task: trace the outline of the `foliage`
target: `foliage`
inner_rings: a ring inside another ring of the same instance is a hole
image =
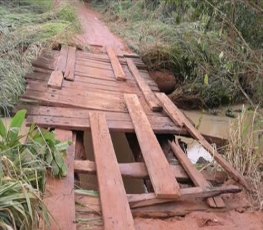
[[[74,9],[67,4],[61,5],[58,9],[52,10],[51,7],[54,1],[48,0],[32,0],[18,1],[4,1],[4,3],[0,5],[0,15],[1,19],[0,24],[0,104],[3,110],[9,110],[17,101],[19,96],[23,93],[25,85],[24,79],[25,73],[29,71],[31,66],[31,62],[40,52],[43,48],[49,45],[54,41],[66,42],[72,37],[74,33],[81,28]]]
[[[32,126],[25,137],[21,135],[21,129],[25,120],[26,110],[20,110],[12,119],[9,127],[4,126],[4,121],[0,120],[0,207],[0,225],[1,229],[36,229],[40,215],[47,223],[49,215],[48,211],[45,207],[41,199],[41,195],[45,188],[45,178],[47,170],[51,170],[52,174],[57,177],[65,176],[67,172],[67,168],[64,159],[64,155],[69,143],[61,143],[55,139],[54,133]],[[26,142],[21,141],[26,138]]]
[[[192,98],[200,98],[204,106],[211,107],[238,102],[243,102],[245,98],[253,105],[257,103],[262,103],[263,73],[263,13],[263,7],[262,3],[244,0],[240,1],[192,0],[188,1],[176,0],[162,0],[115,1],[106,1],[102,4],[97,1],[94,5],[105,12],[106,18],[113,30],[126,39],[130,47],[140,53],[150,68],[157,69],[169,69],[173,71],[180,84],[180,88],[173,93],[172,97],[175,101],[178,97],[185,96]]]
[[[251,193],[253,202],[256,207],[263,209],[263,188],[262,184],[263,176],[263,140],[262,136],[263,132],[263,117],[259,110],[250,111],[244,108],[242,112],[238,117],[232,124],[229,135],[229,144],[226,150],[226,155],[228,159],[234,167],[240,171],[250,181],[252,193]]]

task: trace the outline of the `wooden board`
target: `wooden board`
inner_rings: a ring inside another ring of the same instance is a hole
[[[191,162],[187,156],[183,151],[179,145],[180,144],[178,144],[174,142],[169,142],[172,151],[189,176],[194,184],[195,185],[200,187],[204,190],[212,187],[210,183],[206,180],[201,172],[199,172]],[[225,207],[224,202],[221,197],[216,197],[212,198],[208,198],[208,200],[207,201],[210,207],[215,207],[219,208]],[[218,202],[218,206],[217,204]]]
[[[137,96],[133,95],[125,94],[124,96],[127,107],[133,123],[138,141],[140,145],[144,160],[148,170],[149,174],[156,196],[162,198],[179,198],[180,194],[180,188],[174,176],[167,160],[164,155],[162,150],[155,135],[139,101]]]
[[[149,176],[147,169],[144,163],[139,162],[136,162],[132,163],[120,163],[119,165],[120,171],[122,175],[123,176],[135,178],[145,178]],[[95,174],[96,172],[96,163],[88,160],[75,160],[74,162],[74,166],[75,172],[85,173],[90,174]],[[182,167],[179,165],[170,165],[171,168],[173,172],[175,178],[179,181],[185,181],[189,180],[189,178]]]
[[[69,52],[68,46],[64,46],[64,44],[61,48],[59,56],[57,60],[56,66],[55,69],[57,71],[62,71],[62,73],[65,73],[67,62],[68,54],[68,50]]]
[[[48,81],[48,86],[55,89],[61,89],[62,87],[63,79],[64,77],[62,71],[53,71],[50,76],[50,77]]]
[[[249,187],[243,176],[235,169],[231,166],[231,164],[224,159],[217,151],[217,150],[213,148],[201,134],[185,116],[177,107],[177,106],[167,99],[167,96],[163,93],[156,93],[156,95],[161,102],[167,113],[173,121],[177,122],[177,118],[172,115],[176,113],[179,116],[185,127],[194,138],[199,141],[199,142],[215,159],[232,178],[244,186],[249,189]]]
[[[229,186],[215,187],[209,189],[209,188],[205,189],[205,190],[199,187],[195,187],[183,188],[181,190],[181,196],[179,200],[177,200],[177,202],[180,200],[189,200],[197,198],[206,198],[228,193],[237,193],[241,192],[241,190],[238,186],[230,185]],[[149,206],[157,204],[166,203],[176,201],[173,199],[160,199],[153,193],[148,193],[144,194],[132,194],[128,195],[128,199],[130,204],[130,207],[133,208]]]
[[[90,114],[91,131],[92,139],[97,171],[97,176],[99,185],[101,205],[103,214],[104,226],[104,230],[110,230],[114,229],[118,230],[129,229],[135,229],[133,219],[127,199],[125,190],[120,171],[111,139],[111,138],[104,113],[92,112]]]
[[[128,59],[127,58],[127,63],[130,70],[136,80],[136,81],[144,96],[148,104],[152,111],[161,111],[162,109],[162,107],[152,91],[147,83],[146,83],[135,65],[132,60]]]
[[[126,79],[126,77],[121,65],[119,61],[117,56],[114,51],[111,47],[107,47],[107,53],[110,59],[111,63],[114,73],[115,76],[117,80],[125,81]]]
[[[56,136],[59,140],[64,141],[72,141],[73,139],[73,144],[69,148],[67,152],[67,157],[66,161],[68,168],[68,172],[66,177],[61,179],[56,179],[50,176],[47,179],[46,190],[44,198],[44,202],[48,209],[54,219],[51,223],[51,228],[47,228],[53,230],[67,229],[74,230],[76,229],[75,218],[75,208],[74,185],[74,167],[75,137],[74,139],[71,131],[60,130],[56,130]]]
[[[206,180],[201,172],[196,169],[187,156],[186,153],[184,153],[180,146],[176,143],[175,142],[171,142],[169,141],[172,151],[191,179],[195,186],[200,187],[204,189],[211,187],[211,186]]]
[[[66,79],[72,81],[74,81],[75,68],[76,56],[76,47],[69,47],[67,61],[64,77]]]

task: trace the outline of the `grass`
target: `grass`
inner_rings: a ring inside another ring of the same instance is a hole
[[[23,93],[25,85],[24,77],[26,72],[30,71],[31,61],[37,57],[42,49],[50,45],[54,42],[68,43],[74,34],[80,30],[80,25],[74,8],[67,3],[63,4],[57,9],[52,9],[53,1],[49,0],[38,0],[34,1],[30,0],[23,1],[5,2],[0,5],[0,15],[1,19],[0,26],[0,109],[6,114],[15,105],[18,100],[19,96]]]
[[[236,6],[236,24],[229,23],[224,25],[225,21],[218,16],[215,20],[216,15],[221,15],[221,9],[204,4],[212,1],[202,1],[195,6],[195,1],[170,1],[170,5],[162,1],[149,1],[145,0],[131,1],[113,1],[94,1],[94,6],[104,13],[105,20],[114,32],[123,37],[131,48],[140,54],[150,69],[167,69],[173,72],[179,83],[178,90],[173,93],[172,98],[175,101],[182,96],[191,99],[199,98],[203,107],[213,107],[247,101],[253,105],[262,104],[263,68],[262,60],[263,56],[261,43],[263,34],[256,29],[262,27],[263,17],[248,7],[244,8],[242,4]],[[220,3],[218,7],[232,8],[227,0],[225,5]],[[228,19],[227,8],[224,20]]]
[[[259,209],[263,210],[263,147],[263,114],[258,110],[250,111],[244,108],[242,112],[238,117],[232,125],[230,129],[229,140],[229,144],[226,151],[226,156],[229,161],[232,165],[244,175],[250,183],[251,187],[251,191],[249,194],[251,198],[252,204]]]

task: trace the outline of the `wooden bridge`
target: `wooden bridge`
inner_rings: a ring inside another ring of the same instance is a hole
[[[79,227],[76,221],[75,203],[80,197],[74,193],[74,179],[78,173],[96,174],[99,186],[100,205],[103,217],[104,229],[135,229],[134,220],[135,213],[149,212],[144,208],[159,205],[158,212],[164,215],[182,201],[197,198],[205,198],[210,207],[223,208],[228,205],[219,195],[225,193],[235,193],[242,190],[236,186],[230,186],[213,187],[209,181],[192,164],[178,143],[177,136],[187,136],[197,140],[204,148],[210,152],[221,167],[234,179],[245,186],[245,182],[241,175],[216,151],[166,95],[160,92],[156,84],[150,77],[144,64],[136,54],[117,52],[111,47],[104,48],[103,52],[78,50],[74,47],[62,46],[60,50],[45,50],[39,58],[33,62],[34,72],[27,75],[27,88],[22,100],[22,106],[28,108],[28,124],[34,123],[42,127],[54,129],[59,139],[64,140],[70,140],[74,143],[68,148],[67,161],[69,170],[66,178],[59,180],[49,177],[45,201],[55,220],[52,224],[52,229],[74,230]],[[111,137],[111,132],[119,132],[128,135],[134,133],[134,145],[137,145],[137,154],[142,154],[143,162],[118,163]],[[122,177],[149,178],[152,185],[145,194],[126,194]],[[91,132],[95,162],[86,159],[83,138],[83,130]],[[166,156],[167,151],[171,152],[179,163],[175,165],[169,164]],[[161,144],[159,136],[163,137]]]

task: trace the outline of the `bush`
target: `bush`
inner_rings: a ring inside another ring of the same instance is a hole
[[[251,1],[221,1],[207,0],[199,1],[195,0],[187,1],[178,0],[156,1],[141,0],[135,1],[117,1],[111,0],[102,4],[95,1],[94,5],[105,12],[105,16],[113,30],[126,39],[130,47],[141,54],[147,65],[152,69],[167,69],[172,70],[179,81],[180,87],[173,94],[174,99],[186,95],[190,98],[200,98],[204,107],[214,107],[226,104],[240,102],[247,100],[253,104],[258,103],[262,105],[263,71],[263,42],[263,18],[262,13],[263,3],[255,3]]]

